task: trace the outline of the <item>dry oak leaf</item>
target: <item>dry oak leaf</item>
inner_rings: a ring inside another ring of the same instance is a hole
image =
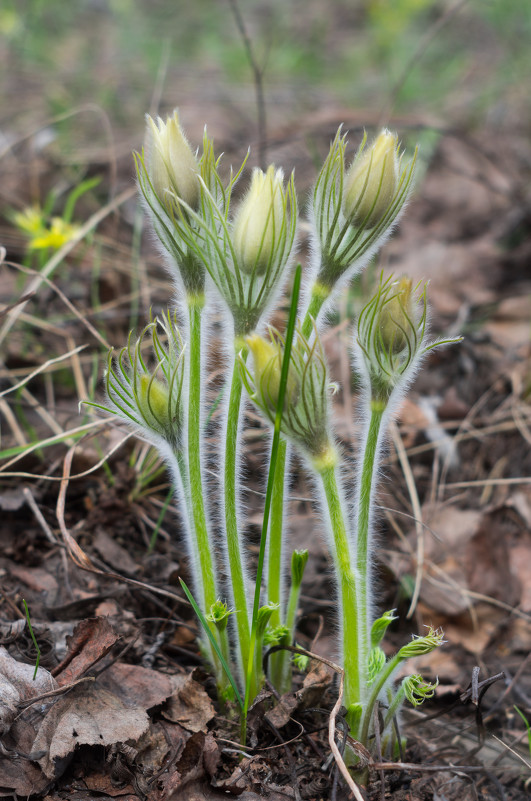
[[[53,671],[60,686],[64,686],[75,681],[84,674],[111,649],[118,639],[118,635],[113,629],[109,621],[105,618],[88,618],[82,621],[76,626],[72,635],[67,637],[68,652],[64,659]]]
[[[206,732],[208,723],[215,715],[214,707],[204,688],[189,675],[177,675],[172,677],[174,690],[162,713],[167,720],[178,723],[189,731],[196,732]]]
[[[115,695],[96,685],[87,686],[81,685],[59,699],[45,717],[39,729],[33,745],[33,751],[45,751],[45,755],[38,762],[47,777],[54,778],[61,775],[78,745],[94,745],[107,746],[118,742],[137,741],[149,727],[149,718],[143,708],[128,708]]]

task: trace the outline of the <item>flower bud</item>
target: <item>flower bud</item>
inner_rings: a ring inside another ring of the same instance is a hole
[[[376,648],[380,644],[384,637],[388,626],[397,618],[394,614],[395,610],[394,609],[385,612],[382,616],[374,621],[371,628],[371,647]]]
[[[407,345],[410,338],[410,333],[415,324],[415,304],[412,295],[413,285],[411,279],[403,276],[398,283],[395,292],[382,307],[379,320],[380,334],[384,347],[387,351],[396,354],[400,353]]]
[[[195,156],[189,144],[179,123],[178,112],[174,111],[173,117],[168,117],[165,124],[159,116],[156,123],[151,117],[147,115],[148,127],[147,137],[148,141],[149,165],[148,170],[150,179],[156,194],[161,202],[170,210],[173,206],[172,193],[180,198],[193,208],[197,207],[199,200],[200,188],[198,176],[199,167]]]
[[[254,375],[255,385],[265,406],[274,412],[277,408],[280,386],[282,362],[282,351],[279,342],[270,343],[258,334],[253,334],[245,339],[252,353],[254,364]],[[289,370],[284,402],[284,406],[295,403],[298,395],[298,382],[291,369]]]
[[[344,194],[344,213],[350,222],[360,227],[369,229],[375,227],[382,219],[390,208],[396,192],[399,178],[398,136],[384,129],[371,146],[359,152],[345,177]]]
[[[153,418],[160,427],[166,428],[168,424],[169,393],[168,389],[163,382],[152,376],[144,374],[140,376],[140,382],[138,403],[143,415],[146,420]]]
[[[248,275],[264,275],[273,263],[275,252],[280,242],[282,232],[285,227],[285,200],[282,169],[276,170],[272,164],[265,173],[257,167],[253,172],[250,187],[237,212],[233,226],[233,244],[240,269]]]
[[[300,550],[294,550],[292,554],[291,565],[291,577],[293,586],[298,588],[301,585],[305,568],[309,557],[309,553],[307,549]]]

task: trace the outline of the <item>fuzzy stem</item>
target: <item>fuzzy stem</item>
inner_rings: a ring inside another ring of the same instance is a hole
[[[286,651],[280,651],[272,655],[271,662],[277,656],[281,658],[275,666],[275,674],[272,667],[272,682],[277,689],[279,693],[283,694],[289,691],[291,687],[292,675],[290,653]],[[295,584],[292,579],[288,600],[285,620],[285,624],[289,631],[289,642],[286,644],[294,644],[295,640],[296,615],[298,610],[301,584]]]
[[[301,330],[304,337],[307,338],[311,335],[312,329],[312,319],[316,321],[323,305],[330,295],[330,288],[315,280],[311,288],[308,306],[302,325]]]
[[[188,400],[188,455],[190,495],[203,589],[203,609],[208,611],[217,598],[215,576],[209,539],[202,478],[201,463],[200,429],[201,387],[201,317],[203,305],[201,298],[188,298],[190,329]]]
[[[376,678],[371,690],[368,702],[364,709],[363,720],[361,731],[361,735],[359,739],[362,744],[367,745],[370,724],[372,719],[374,706],[385,684],[402,660],[399,653],[390,659]]]
[[[202,607],[206,614],[217,599],[217,591],[211,544],[210,543],[204,497],[201,462],[201,320],[204,303],[204,296],[188,296],[187,301],[189,314],[190,334],[188,395],[188,461],[189,481],[185,492],[191,505],[196,544],[196,550],[201,576],[202,598]],[[205,643],[216,670],[219,687],[227,686],[227,680],[218,660],[209,643]],[[228,651],[227,633],[223,632],[220,637],[214,624],[210,624],[213,632],[217,632],[222,648],[222,652]]]
[[[270,619],[271,628],[277,626],[282,622],[282,581],[284,565],[283,519],[284,511],[285,477],[288,454],[288,443],[282,439],[279,444],[272,496],[270,529],[268,555],[267,596],[267,602],[280,605],[273,612]],[[269,673],[272,684],[281,692],[279,685],[284,671],[284,663],[289,662],[289,654],[283,650],[271,655]]]
[[[362,694],[365,684],[364,679],[366,654],[360,647],[360,626],[359,605],[356,573],[352,570],[349,542],[342,502],[338,485],[335,465],[327,465],[319,469],[327,505],[335,552],[334,557],[335,567],[338,574],[340,591],[340,624],[342,628],[343,662],[345,672],[344,703],[347,709],[353,704],[363,702]],[[351,733],[356,737],[356,732]]]
[[[272,497],[268,560],[267,597],[269,603],[278,604],[279,608],[273,611],[270,620],[270,624],[273,628],[281,623],[282,579],[283,566],[282,551],[282,536],[284,505],[285,484],[284,480],[288,455],[287,450],[287,441],[282,439],[279,444]]]
[[[356,561],[360,584],[359,590],[362,648],[365,654],[369,654],[371,622],[370,618],[371,608],[369,596],[370,588],[370,569],[369,560],[371,527],[375,485],[375,473],[382,420],[385,410],[385,405],[371,400],[371,410],[369,423],[361,449],[363,460],[359,482],[358,494],[357,521]]]
[[[224,508],[226,544],[231,586],[234,600],[236,625],[239,644],[239,665],[244,677],[249,660],[250,634],[248,611],[250,604],[247,592],[242,556],[244,550],[239,531],[237,507],[237,479],[239,444],[239,426],[242,389],[242,380],[238,362],[234,359],[233,369],[227,413],[224,470]],[[246,359],[248,351],[245,346],[241,351],[241,358]]]

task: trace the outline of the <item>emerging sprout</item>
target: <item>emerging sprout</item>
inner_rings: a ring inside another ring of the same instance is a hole
[[[411,658],[427,654],[443,644],[444,640],[444,635],[441,629],[434,630],[430,627],[427,635],[421,637],[417,636],[413,636],[412,641],[401,648],[398,652],[397,656],[401,661]]]
[[[373,622],[371,630],[371,647],[376,648],[380,644],[384,637],[388,627],[393,621],[399,619],[394,615],[395,609],[386,612]]]
[[[218,599],[210,608],[210,612],[205,616],[207,621],[214,624],[219,631],[222,632],[226,629],[230,615],[233,613],[228,607],[226,603]]]

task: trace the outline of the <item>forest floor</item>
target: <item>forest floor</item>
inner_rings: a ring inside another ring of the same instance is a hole
[[[130,138],[117,138],[111,153],[88,148],[83,170],[84,189],[75,205],[73,237],[59,250],[27,249],[32,235],[18,226],[12,212],[32,207],[36,198],[59,198],[63,214],[75,185],[69,165],[45,130],[11,142],[0,154],[2,197],[16,199],[0,219],[0,682],[0,797],[60,801],[214,801],[234,795],[245,801],[296,799],[345,799],[351,797],[331,755],[327,726],[338,695],[338,678],[318,659],[337,656],[335,607],[329,560],[312,482],[297,461],[290,487],[289,516],[290,548],[309,548],[297,642],[316,655],[307,674],[296,674],[294,693],[280,704],[268,688],[250,713],[248,748],[240,747],[238,720],[217,707],[213,680],[204,667],[197,645],[197,621],[178,584],[190,577],[177,508],[168,501],[169,479],[153,452],[117,424],[78,405],[84,399],[101,396],[106,349],[125,345],[129,331],[167,307],[171,286],[143,220],[134,185]],[[446,644],[414,664],[426,680],[439,681],[434,697],[419,710],[406,711],[401,725],[408,747],[395,767],[372,756],[365,798],[404,801],[500,799],[510,801],[529,798],[531,773],[531,667],[531,144],[524,134],[510,128],[475,132],[411,114],[387,120],[409,146],[420,139],[422,163],[415,193],[400,226],[361,281],[343,293],[324,339],[332,376],[338,383],[333,420],[353,476],[360,419],[348,352],[353,322],[381,270],[428,281],[433,333],[464,336],[462,344],[433,353],[417,379],[390,434],[378,498],[378,608],[398,610],[399,619],[390,630],[390,647],[399,647],[427,625],[444,628]],[[285,125],[274,109],[269,117],[268,160],[295,172],[302,207],[339,124],[350,130],[349,154],[354,152],[364,127],[375,128],[379,119],[332,105]],[[263,510],[265,428],[249,409],[242,437],[245,447],[245,535],[251,554],[257,554]],[[208,123],[226,165],[240,163],[252,133],[243,120],[236,135],[231,109],[213,108]],[[215,485],[221,324],[215,315],[209,373],[213,408],[206,451]],[[184,122],[192,142],[200,142],[204,112],[189,105]],[[307,260],[307,224],[301,223],[299,256],[304,268]],[[40,649],[40,674],[32,681],[37,654],[32,634]],[[287,307],[284,303],[274,320],[282,328]],[[339,713],[335,728],[341,745],[344,730]]]

